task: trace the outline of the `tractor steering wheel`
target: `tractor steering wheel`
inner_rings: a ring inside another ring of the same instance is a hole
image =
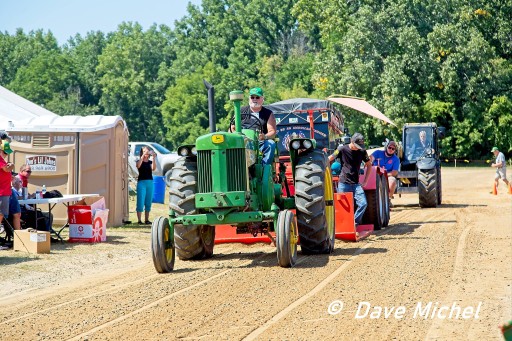
[[[263,123],[259,117],[253,113],[242,113],[241,115],[242,127],[245,129],[252,129],[259,133],[263,132]],[[232,131],[231,127],[236,125],[235,124],[235,117],[233,116],[230,121],[230,132]]]

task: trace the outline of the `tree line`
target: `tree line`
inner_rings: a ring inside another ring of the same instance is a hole
[[[114,32],[91,31],[84,36],[77,34],[60,47],[52,32],[32,31],[0,32],[0,85],[60,115],[121,115],[127,123],[131,140],[152,140],[175,150],[182,143],[191,143],[208,130],[208,103],[203,78],[214,85],[216,93],[215,106],[220,130],[226,128],[233,110],[228,97],[229,91],[257,86],[264,88],[266,104],[294,97],[324,98],[334,93],[365,98],[396,123],[396,128],[342,107],[350,133],[363,132],[369,144],[380,144],[386,137],[401,140],[401,128],[405,122],[434,122],[447,128],[447,137],[442,141],[443,155],[452,157],[489,158],[489,149],[496,144],[503,151],[512,151],[512,24],[512,1],[440,0],[365,0],[343,1],[307,0],[203,0],[201,6],[188,5],[187,16],[173,23],[154,25],[145,30],[136,22],[122,22]]]

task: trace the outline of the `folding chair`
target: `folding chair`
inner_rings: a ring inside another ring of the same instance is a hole
[[[10,216],[11,220],[10,221],[7,219],[3,219],[2,223],[0,226],[0,246],[4,247],[11,248],[13,247],[14,231],[13,233],[14,229],[12,226],[12,219]]]

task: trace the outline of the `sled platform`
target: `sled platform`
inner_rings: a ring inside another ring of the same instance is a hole
[[[356,242],[370,235],[374,230],[373,224],[367,224],[355,226],[354,217],[354,208],[353,193],[350,192],[346,193],[335,193],[334,196],[335,224],[335,238],[346,241],[352,241]]]

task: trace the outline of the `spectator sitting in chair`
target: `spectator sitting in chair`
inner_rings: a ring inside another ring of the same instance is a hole
[[[24,164],[20,167],[20,170],[17,176],[22,182],[22,186],[23,188],[27,188],[28,186],[28,180],[32,172],[30,165]]]
[[[10,199],[9,206],[9,217],[11,217],[10,222],[12,222],[12,227],[16,230],[21,229],[21,209],[20,205],[18,201],[18,197],[20,197],[22,192],[22,182],[16,175],[18,174],[13,172],[12,175],[12,183],[11,181],[12,186]]]
[[[21,205],[21,220],[25,223],[25,227],[30,228],[36,228],[43,231],[50,231],[53,223],[53,215],[48,212],[44,212],[38,209],[38,211],[34,213],[34,208],[30,205]],[[28,164],[24,164],[20,167],[20,171],[17,176],[22,182],[22,188],[26,188],[24,189],[27,190],[27,194],[29,198],[33,198],[35,194],[29,194],[27,189],[28,182],[32,172],[31,168]],[[44,224],[38,222],[44,217]]]

